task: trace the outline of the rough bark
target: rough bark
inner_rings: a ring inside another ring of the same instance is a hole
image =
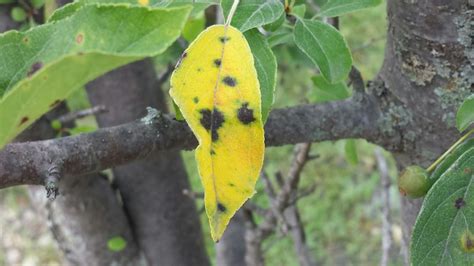
[[[208,265],[209,263],[205,250],[198,215],[193,201],[182,193],[184,189],[189,189],[188,179],[179,151],[172,150],[165,152],[153,153],[145,159],[129,164],[117,167],[113,169],[116,184],[122,196],[125,207],[133,227],[134,234],[150,265]],[[151,60],[143,60],[118,69],[107,74],[87,85],[88,95],[93,105],[104,105],[109,109],[107,113],[97,115],[98,124],[102,127],[113,126],[134,120],[145,115],[147,105],[156,108],[166,113],[166,105]]]
[[[401,169],[409,164],[418,164],[426,167],[429,163],[433,161],[459,137],[459,133],[454,127],[455,113],[462,100],[474,92],[474,71],[472,67],[474,62],[472,35],[473,4],[466,0],[456,0],[452,1],[444,0],[421,0],[417,1],[405,0],[389,0],[388,5],[388,13],[389,25],[387,43],[384,62],[380,75],[382,81],[393,97],[394,101],[399,102],[398,106],[386,105],[386,114],[398,116],[402,119],[397,121],[401,129],[402,149],[394,154]],[[422,202],[421,200],[410,200],[403,198],[402,203],[402,211],[404,235],[404,242],[408,245],[412,228]],[[408,264],[408,255],[405,260]]]

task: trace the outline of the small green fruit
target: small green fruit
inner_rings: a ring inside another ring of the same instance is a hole
[[[22,22],[26,20],[27,18],[27,14],[25,10],[23,8],[19,7],[13,7],[11,11],[11,17],[14,21],[18,22]]]
[[[430,184],[428,180],[428,172],[423,168],[417,165],[413,165],[406,168],[398,178],[398,184],[399,190],[402,195],[411,197],[416,198],[424,196],[428,191],[430,187]]]

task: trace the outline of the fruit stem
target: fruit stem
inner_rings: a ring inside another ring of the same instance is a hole
[[[234,15],[238,5],[240,1],[241,0],[234,0],[233,4],[228,15],[225,25],[227,28],[228,24],[229,26]]]
[[[432,172],[441,161],[454,149],[465,140],[473,133],[474,133],[474,129],[472,129],[465,134],[457,141],[441,156],[427,169],[427,172]]]

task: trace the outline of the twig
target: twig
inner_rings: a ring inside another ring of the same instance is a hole
[[[382,206],[382,255],[380,265],[383,266],[387,266],[389,261],[389,256],[392,242],[391,233],[390,205],[390,189],[391,183],[388,168],[387,162],[380,148],[377,147],[375,150],[375,157],[377,161],[378,169],[380,173],[381,179],[382,197],[383,201]]]
[[[351,70],[349,74],[350,81],[354,90],[355,93],[357,94],[361,94],[365,93],[365,86],[364,81],[360,72],[355,66],[352,66]]]
[[[203,199],[204,197],[204,193],[200,192],[195,192],[191,190],[187,189],[185,189],[181,192],[185,195],[191,198],[192,199],[196,200],[197,199]]]
[[[266,211],[261,223],[248,228],[246,238],[246,242],[247,250],[253,251],[246,254],[246,261],[248,265],[263,265],[263,259],[262,242],[275,231],[278,221],[281,221],[283,236],[290,231],[295,245],[295,249],[303,265],[314,265],[305,242],[304,229],[299,218],[296,205],[290,203],[295,201],[297,194],[297,189],[301,174],[302,169],[308,160],[311,143],[304,143],[295,145],[295,154],[286,178],[281,175],[281,172],[277,172],[275,177],[280,188],[278,192],[276,192],[270,180],[266,174],[262,171],[262,177],[270,202],[270,211]]]
[[[98,114],[107,112],[108,111],[104,105],[100,105],[90,108],[86,109],[68,113],[64,115],[59,117],[58,120],[61,124],[65,124],[87,116],[90,116]]]

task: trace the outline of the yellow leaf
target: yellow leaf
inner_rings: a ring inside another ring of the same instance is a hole
[[[219,240],[233,215],[254,193],[254,188],[263,163],[264,147],[264,134],[261,116],[261,102],[259,84],[250,48],[243,34],[232,26],[214,25],[202,32],[189,47],[183,55],[171,78],[171,88],[170,93],[199,142],[195,154],[205,193],[205,206],[211,229],[211,235],[214,241]]]

